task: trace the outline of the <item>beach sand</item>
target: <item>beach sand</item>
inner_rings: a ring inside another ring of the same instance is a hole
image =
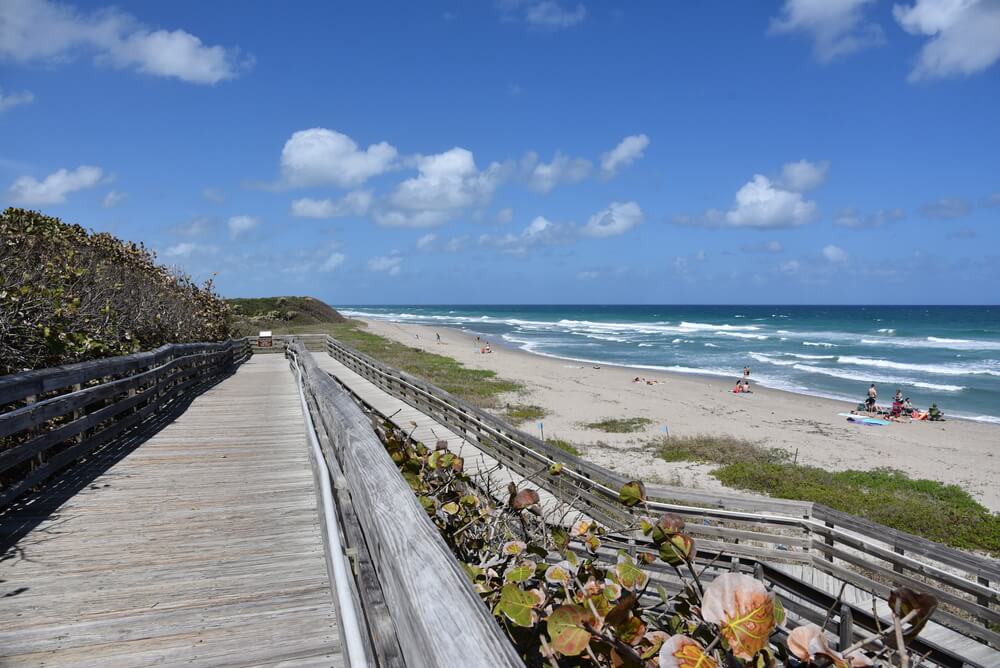
[[[543,420],[545,437],[565,439],[580,448],[586,458],[622,473],[651,481],[713,490],[724,489],[710,474],[712,465],[666,462],[654,457],[649,440],[664,435],[664,424],[672,435],[715,434],[744,438],[797,453],[797,462],[836,470],[887,467],[899,469],[916,478],[926,478],[959,485],[993,511],[1000,511],[1000,426],[966,421],[896,423],[880,427],[854,425],[836,414],[855,407],[842,402],[796,394],[754,385],[752,394],[733,395],[734,380],[602,365],[596,370],[591,364],[550,358],[492,343],[493,354],[479,354],[474,336],[460,330],[365,319],[372,332],[424,350],[452,357],[469,367],[495,371],[499,376],[524,384],[525,391],[501,401],[542,406],[548,413]],[[646,417],[654,422],[644,431],[631,434],[612,434],[583,427],[583,423],[609,418]],[[538,424],[530,421],[520,428],[539,436]],[[632,383],[636,376],[660,382],[654,385]],[[866,386],[859,384],[858,395],[863,395]]]

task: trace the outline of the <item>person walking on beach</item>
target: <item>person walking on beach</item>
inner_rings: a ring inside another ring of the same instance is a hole
[[[748,365],[743,368],[743,382],[746,387],[745,391],[749,391],[749,379],[751,372],[750,368]]]
[[[441,338],[439,333],[436,333],[436,341],[439,345],[441,342]]]

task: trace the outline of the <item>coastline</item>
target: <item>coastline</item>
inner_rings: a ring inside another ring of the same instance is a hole
[[[992,511],[1000,511],[1000,460],[991,445],[1000,442],[1000,425],[966,420],[952,420],[942,423],[915,422],[873,427],[852,424],[836,414],[855,407],[853,403],[755,385],[750,396],[731,393],[735,380],[713,376],[601,364],[597,370],[592,362],[577,362],[527,351],[492,341],[493,354],[479,354],[475,335],[453,328],[360,318],[373,333],[425,350],[451,357],[471,368],[487,369],[524,386],[522,393],[503,399],[512,404],[536,404],[548,412],[543,421],[545,436],[568,440],[581,449],[587,458],[624,473],[709,490],[726,488],[708,473],[715,467],[707,464],[669,463],[655,457],[649,439],[665,436],[664,425],[672,435],[716,434],[748,439],[795,454],[799,463],[835,470],[888,467],[901,470],[915,478],[927,478],[961,486]],[[639,433],[615,434],[589,429],[583,423],[609,418],[645,417],[653,423]],[[537,434],[539,430],[533,421],[520,427]],[[632,383],[636,375],[657,384]]]

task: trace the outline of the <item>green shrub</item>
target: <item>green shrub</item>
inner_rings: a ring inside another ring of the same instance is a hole
[[[505,416],[511,423],[516,425],[543,418],[547,414],[544,409],[536,405],[518,404],[513,405],[507,404],[505,411]]]
[[[643,430],[654,421],[647,418],[637,417],[633,418],[607,418],[598,422],[586,423],[584,427],[611,433],[635,433]]]
[[[32,211],[8,207],[0,216],[0,374],[152,349],[166,343],[223,340],[230,337],[229,307],[214,292],[211,281],[200,287],[191,278],[156,263],[154,254],[142,244],[128,243],[106,233],[96,233]]]
[[[727,486],[768,495],[778,498],[815,502],[900,530],[959,548],[985,550],[995,555],[1000,553],[1000,515],[992,513],[959,487],[925,479],[913,479],[900,471],[887,469],[834,471],[794,463],[786,450],[768,448],[754,442],[728,436],[696,435],[658,439],[654,442],[658,456],[668,461],[691,461],[722,464],[711,474]]]
[[[546,439],[546,442],[557,447],[570,454],[577,456],[582,455],[581,451],[569,442],[555,437]]]

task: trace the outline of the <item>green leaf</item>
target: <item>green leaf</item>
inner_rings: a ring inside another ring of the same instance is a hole
[[[505,574],[504,578],[505,582],[514,583],[527,581],[535,575],[536,565],[533,561],[525,560],[510,568]]]
[[[644,484],[640,481],[631,481],[622,486],[619,492],[619,501],[628,507],[633,507],[646,501],[646,494]]]
[[[615,571],[622,586],[630,590],[644,587],[648,579],[648,575],[638,567],[632,557],[623,551],[619,551],[618,562],[615,567]]]
[[[590,613],[580,606],[570,605],[564,605],[554,610],[547,620],[547,628],[548,634],[552,640],[552,646],[558,652],[566,656],[577,656],[589,645],[591,633],[581,626],[592,619]]]
[[[495,614],[501,614],[514,624],[522,627],[529,628],[533,626],[537,618],[534,608],[544,603],[544,597],[539,591],[523,591],[515,584],[505,584],[501,590],[501,597],[494,610]]]

